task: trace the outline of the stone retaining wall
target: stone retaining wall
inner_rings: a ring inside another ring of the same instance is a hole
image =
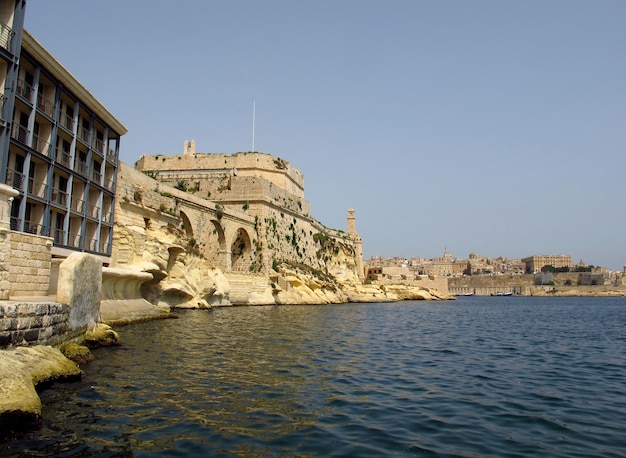
[[[51,269],[51,252],[52,238],[25,233],[10,231],[7,238],[10,247],[9,258],[9,280],[10,284],[9,297],[44,296],[48,294]]]
[[[0,303],[0,349],[9,346],[34,345],[57,345],[61,340],[61,336],[67,336],[70,311],[70,306],[66,304],[48,302],[30,303],[9,301]]]

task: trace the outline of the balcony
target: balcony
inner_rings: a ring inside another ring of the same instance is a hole
[[[67,193],[56,188],[53,188],[52,192],[51,201],[52,202],[59,205],[63,207],[67,207]]]
[[[19,95],[25,99],[30,102],[32,102],[32,97],[34,90],[32,86],[22,79],[17,80],[16,92],[18,96]]]
[[[102,222],[110,225],[112,222],[112,213],[107,213],[102,215]]]
[[[92,181],[97,183],[98,184],[102,183],[101,182],[102,174],[96,170],[92,170],[92,174],[91,175]]]
[[[51,101],[47,99],[41,94],[39,94],[37,101],[37,108],[49,117],[51,118],[53,117],[54,109],[54,103]]]
[[[13,39],[15,32],[9,27],[5,24],[0,22],[0,46],[6,49],[15,55],[13,48]]]
[[[53,148],[51,144],[47,142],[44,138],[38,135],[33,135],[33,149],[50,158],[52,155]]]
[[[30,134],[30,131],[25,127],[19,124],[14,124],[12,129],[11,136],[18,141],[24,144],[26,144],[28,138]]]
[[[70,152],[59,148],[57,150],[56,159],[55,157],[56,162],[61,164],[67,167],[70,167]]]

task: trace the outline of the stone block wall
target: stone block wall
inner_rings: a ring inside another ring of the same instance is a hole
[[[10,248],[9,267],[10,297],[23,297],[44,296],[48,294],[51,269],[51,256],[52,238],[25,233],[11,231],[7,238]]]
[[[70,312],[70,306],[66,304],[40,302],[42,303],[28,303],[16,301],[0,302],[0,349],[9,346],[32,345],[55,345],[60,343],[62,336],[67,335]]]

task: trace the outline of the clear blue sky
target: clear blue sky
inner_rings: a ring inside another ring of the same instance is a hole
[[[65,1],[27,0],[26,28],[130,129],[122,141],[122,161],[132,164],[143,154],[180,154],[185,140],[196,140],[197,151],[231,153],[252,149],[252,105],[256,101],[255,149],[285,159],[305,174],[305,194],[312,206],[312,216],[327,226],[345,230],[347,208],[355,208],[357,228],[364,241],[364,256],[440,256],[446,247],[456,257],[465,258],[473,251],[485,256],[518,258],[534,254],[571,254],[574,260],[621,270],[626,261],[626,0],[542,0],[520,1],[482,0],[351,0],[279,1],[149,0]]]

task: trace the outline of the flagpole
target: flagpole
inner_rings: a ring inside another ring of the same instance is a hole
[[[256,110],[255,101],[253,101],[253,114],[252,133],[252,152],[255,152],[255,114]]]

